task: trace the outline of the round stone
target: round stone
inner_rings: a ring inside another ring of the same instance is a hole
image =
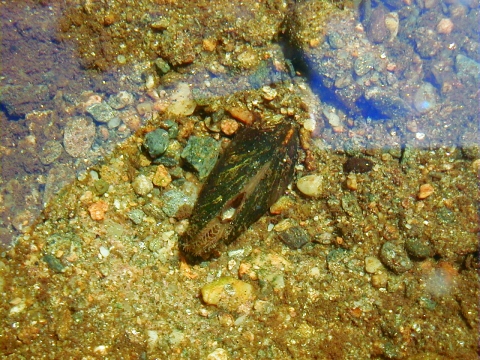
[[[143,196],[148,194],[149,192],[153,190],[153,184],[151,180],[144,175],[141,174],[136,177],[132,184],[134,190],[136,194]]]
[[[91,120],[83,117],[74,117],[67,121],[64,131],[64,139],[63,141],[66,152],[73,157],[77,158],[80,157],[85,156],[92,146],[95,136],[95,126]]]
[[[413,265],[406,252],[404,248],[395,244],[391,242],[387,242],[383,244],[380,253],[380,259],[385,266],[397,274],[403,273],[411,269]]]
[[[297,187],[299,191],[308,196],[313,197],[317,197],[321,195],[323,190],[322,185],[323,177],[320,175],[311,174],[313,175],[307,175],[301,178],[297,182]]]

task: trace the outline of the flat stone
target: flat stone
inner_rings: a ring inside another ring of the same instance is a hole
[[[197,171],[200,179],[204,179],[214,167],[218,157],[219,151],[219,143],[210,137],[203,137],[191,136],[186,146],[181,155],[181,157]]]

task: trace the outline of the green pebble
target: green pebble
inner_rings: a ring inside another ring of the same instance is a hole
[[[100,180],[96,180],[94,183],[95,192],[99,195],[103,195],[104,194],[108,191],[109,187],[110,184],[104,180],[102,179],[98,179]]]
[[[169,136],[168,132],[162,129],[158,129],[148,133],[145,137],[145,141],[144,145],[149,154],[152,158],[156,158],[162,155],[166,150],[168,146],[169,142]]]
[[[220,147],[217,141],[209,137],[203,137],[191,136],[186,146],[181,155],[181,157],[197,171],[200,179],[204,179],[214,167],[218,157]]]

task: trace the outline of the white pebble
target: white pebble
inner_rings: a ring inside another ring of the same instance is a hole
[[[319,197],[322,193],[322,185],[323,177],[320,175],[307,175],[297,180],[297,189],[305,195],[313,197]]]
[[[138,176],[137,176],[133,182],[132,185],[134,190],[137,194],[142,196],[146,195],[151,191],[153,190],[153,184],[151,180],[144,175],[142,174]]]
[[[100,246],[99,250],[101,255],[102,255],[103,259],[104,258],[108,257],[110,253],[109,249],[103,246]]]

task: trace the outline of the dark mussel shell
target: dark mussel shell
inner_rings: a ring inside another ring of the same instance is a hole
[[[200,193],[192,213],[189,228],[186,233],[180,240],[180,247],[185,253],[206,258],[215,250],[219,250],[234,240],[253,223],[257,221],[284,192],[292,179],[298,155],[299,138],[297,127],[289,122],[283,122],[269,128],[259,129],[252,127],[246,127],[239,132],[226,149],[209,175]]]

